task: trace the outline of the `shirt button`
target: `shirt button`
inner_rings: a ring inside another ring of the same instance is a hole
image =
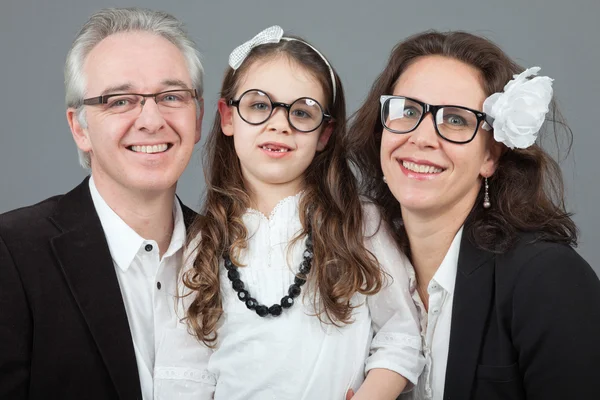
[[[162,283],[158,282],[157,282],[156,286],[157,284],[157,289],[160,290],[161,288],[161,284]]]
[[[432,396],[432,392],[431,388],[427,387],[425,391],[425,393],[427,397],[431,397]]]
[[[147,244],[145,247],[145,251],[149,252],[153,250],[153,246],[151,244]]]

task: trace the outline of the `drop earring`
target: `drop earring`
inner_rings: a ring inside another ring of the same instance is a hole
[[[488,179],[486,176],[484,179],[484,191],[483,206],[485,209],[489,209],[491,206],[491,204],[489,194],[489,190]]]

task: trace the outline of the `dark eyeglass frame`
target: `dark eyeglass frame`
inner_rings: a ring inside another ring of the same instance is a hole
[[[238,114],[242,120],[251,125],[257,126],[262,124],[269,120],[277,107],[281,107],[287,110],[287,119],[291,127],[300,132],[306,133],[313,132],[323,125],[323,121],[332,121],[333,117],[329,114],[325,113],[321,104],[315,99],[308,97],[302,97],[289,104],[281,102],[274,102],[265,91],[258,89],[249,89],[241,94],[237,100],[231,99],[227,101],[227,105],[236,107],[238,111]],[[320,123],[314,128],[310,130],[302,130],[297,128],[292,122],[290,116],[290,111],[293,105],[300,101],[307,99],[313,101],[317,104],[321,111],[322,115]],[[271,109],[269,114],[263,121],[255,123],[247,120],[241,114],[239,106],[242,99],[248,92],[259,92],[264,94],[271,103]]]
[[[83,100],[83,105],[92,105],[107,104],[109,99],[112,97],[123,96],[129,96],[133,95],[142,97],[141,105],[143,106],[145,103],[147,98],[153,98],[158,105],[157,98],[158,96],[174,92],[187,92],[191,94],[193,99],[198,99],[197,89],[192,89],[182,88],[180,89],[174,89],[151,94],[129,93],[120,93],[104,95],[88,98]]]
[[[472,141],[476,135],[482,122],[484,122],[483,129],[486,129],[488,117],[486,113],[466,107],[455,105],[432,105],[416,99],[405,96],[395,95],[381,95],[380,100],[381,105],[380,116],[381,122],[384,128],[389,131],[396,134],[404,134],[412,132],[421,124],[427,114],[431,113],[433,118],[433,125],[438,135],[445,140],[457,144],[466,144]],[[466,110],[473,113],[477,119],[477,123],[471,138],[465,141],[458,141],[447,138],[441,133],[435,120],[438,111],[443,108],[454,108]],[[384,112],[385,107],[393,99],[404,99],[409,100],[418,104],[422,107],[423,111],[420,118],[413,128],[407,131],[400,131],[389,128],[385,123]]]

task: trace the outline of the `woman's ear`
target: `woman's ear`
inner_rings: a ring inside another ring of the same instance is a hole
[[[481,168],[480,175],[484,177],[488,177],[492,176],[495,172],[497,168],[499,160],[503,153],[507,151],[507,147],[501,143],[498,142],[490,137],[487,146],[487,150],[484,161]]]

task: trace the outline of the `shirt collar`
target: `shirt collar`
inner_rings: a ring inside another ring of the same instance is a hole
[[[247,208],[243,217],[251,219],[265,219],[269,221],[274,221],[281,218],[283,221],[287,221],[291,215],[297,215],[299,211],[298,209],[301,197],[305,191],[302,190],[296,194],[288,196],[280,200],[275,206],[269,215],[267,216],[257,209],[251,208]]]
[[[440,266],[434,275],[432,279],[440,285],[447,293],[452,294],[454,290],[457,272],[458,258],[459,257],[460,245],[463,231],[463,227],[461,227],[455,236]]]
[[[147,240],[140,236],[117,215],[104,200],[96,188],[93,177],[90,177],[89,182],[90,191],[94,206],[101,222],[112,258],[121,270],[125,272],[129,268],[140,248]],[[163,257],[168,257],[181,249],[184,243],[186,234],[183,219],[183,215],[181,206],[178,201],[174,201],[173,209],[174,219],[174,229],[169,247]]]
[[[174,223],[174,228],[170,243],[168,248],[162,257],[167,257],[171,256],[181,249],[183,248],[186,238],[186,230],[182,208],[178,200],[174,199],[173,209]]]

